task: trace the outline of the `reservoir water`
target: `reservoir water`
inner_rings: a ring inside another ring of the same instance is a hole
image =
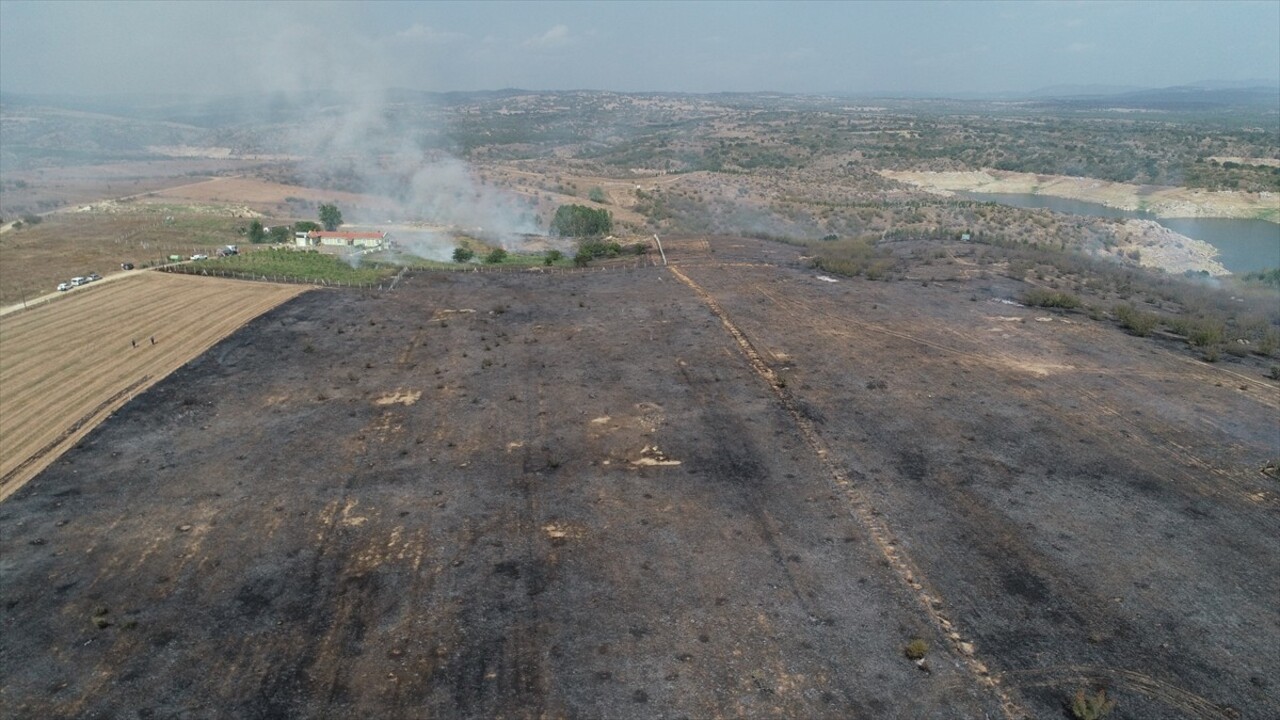
[[[1065,213],[1111,218],[1132,218],[1153,220],[1178,233],[1213,245],[1220,252],[1216,259],[1232,273],[1242,273],[1280,267],[1280,225],[1262,220],[1211,218],[1159,218],[1148,212],[1122,210],[1101,204],[1034,194],[969,193],[957,192],[957,197],[980,202],[993,202],[1023,208],[1040,208]]]

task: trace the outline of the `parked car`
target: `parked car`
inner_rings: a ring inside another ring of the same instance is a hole
[[[78,287],[83,285],[89,282],[89,279],[83,276],[78,276],[72,278],[70,282],[73,287]]]
[[[97,273],[92,273],[87,277],[87,281],[91,282],[94,281],[101,280],[102,276]]]
[[[129,262],[123,262],[120,266],[122,270],[131,270],[135,267],[133,263]]]
[[[190,260],[195,261],[204,260],[208,259],[208,256],[204,254],[194,254],[190,256]]]
[[[73,285],[67,282],[63,282],[58,285],[57,288],[58,291],[64,291],[62,292],[68,291],[72,289]]]

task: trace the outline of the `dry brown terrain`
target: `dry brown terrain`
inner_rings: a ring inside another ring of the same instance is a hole
[[[0,506],[0,699],[15,716],[438,718],[1060,718],[1076,689],[1105,687],[1129,720],[1265,718],[1278,716],[1280,488],[1262,469],[1276,455],[1280,389],[1249,357],[1202,363],[1171,342],[1128,336],[1113,324],[1011,304],[1026,284],[941,263],[918,267],[930,281],[825,280],[799,262],[797,248],[737,238],[663,238],[672,265],[575,272],[409,273],[391,293],[311,292],[269,312],[131,402]],[[921,666],[903,656],[912,637],[929,646]]]
[[[0,198],[3,220],[8,221],[21,214],[53,211],[99,201],[104,198],[134,196],[203,180],[212,175],[240,172],[259,166],[263,163],[235,160],[190,159],[134,161],[21,170],[5,173],[6,185]]]
[[[1023,173],[987,169],[978,171],[936,172],[904,171],[880,171],[886,177],[911,184],[932,192],[948,195],[955,191],[986,193],[1033,193],[1097,203],[1125,210],[1144,209],[1160,217],[1202,217],[1253,218],[1280,221],[1280,196],[1270,193],[1255,193],[1228,191],[1209,191],[1178,187],[1150,188],[1089,178]]]
[[[114,282],[81,288],[65,299],[0,318],[0,407],[5,408],[0,415],[0,500],[11,494],[123,404],[260,314],[306,290],[296,285],[283,286],[148,272]]]
[[[394,208],[395,204],[387,198],[330,190],[321,190],[278,183],[250,177],[215,178],[205,182],[167,189],[152,194],[159,201],[185,201],[203,204],[243,204],[263,213],[287,212],[288,207],[287,198],[299,198],[314,203],[336,202],[343,209],[363,208],[371,210],[382,208]]]
[[[173,253],[184,258],[198,252],[212,255],[221,245],[243,243],[245,238],[239,231],[251,222],[252,212],[241,206],[178,206],[139,202],[111,202],[96,203],[91,211],[54,213],[37,225],[4,233],[0,238],[0,303],[9,304],[52,292],[59,283],[72,277],[97,272],[104,275],[119,271],[121,262],[131,262],[140,267],[147,263],[158,263]]]

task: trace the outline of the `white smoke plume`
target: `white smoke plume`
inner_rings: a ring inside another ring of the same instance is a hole
[[[358,37],[346,37],[339,43],[317,42],[311,30],[302,27],[288,34],[297,41],[274,43],[262,65],[262,86],[266,96],[283,97],[297,110],[298,119],[282,128],[288,153],[300,158],[298,169],[302,182],[386,199],[367,206],[341,207],[345,221],[370,225],[391,222],[446,227],[478,236],[509,249],[518,247],[522,234],[540,232],[520,197],[483,184],[466,161],[441,149],[437,137],[448,127],[444,109],[429,107],[424,96],[410,93],[409,100],[392,100],[393,90],[381,81],[394,60],[383,44]],[[398,231],[394,234],[402,247],[419,249],[438,259],[444,245],[442,233],[406,234]],[[414,243],[403,242],[404,236],[417,238]]]

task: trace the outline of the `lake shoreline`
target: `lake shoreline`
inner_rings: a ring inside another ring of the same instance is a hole
[[[1025,173],[985,169],[977,171],[939,172],[879,170],[881,176],[908,184],[935,195],[954,197],[957,192],[989,194],[1034,194],[1095,203],[1121,210],[1146,213],[1159,218],[1201,218],[1254,219],[1280,224],[1280,196],[1272,193],[1253,193],[1230,191],[1211,191],[1177,187],[1159,187],[1132,185],[1089,178]]]

